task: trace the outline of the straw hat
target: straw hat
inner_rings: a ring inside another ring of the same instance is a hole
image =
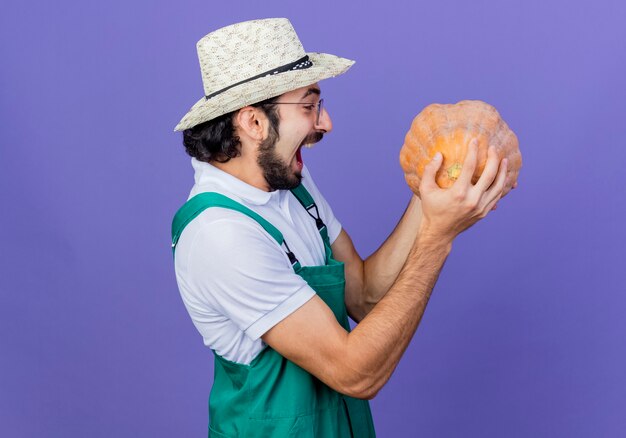
[[[350,68],[355,61],[323,53],[305,52],[295,30],[287,18],[272,18],[238,23],[222,28],[210,33],[198,41],[197,48],[205,96],[196,102],[175,128],[175,131],[181,131],[241,108],[317,82],[324,79],[342,74]]]

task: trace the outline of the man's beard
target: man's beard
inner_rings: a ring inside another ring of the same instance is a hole
[[[267,139],[260,144],[257,162],[263,171],[264,177],[271,191],[280,190],[290,190],[297,187],[301,184],[302,176],[302,172],[293,170],[290,163],[286,164],[276,152],[275,147],[279,137],[275,130],[271,129]],[[322,133],[316,132],[306,137],[302,144],[311,144],[319,142],[324,137]]]

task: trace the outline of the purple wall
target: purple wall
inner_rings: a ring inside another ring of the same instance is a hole
[[[192,169],[173,126],[202,93],[195,43],[201,36],[223,25],[254,18],[290,17],[307,50],[335,53],[358,61],[346,76],[321,82],[335,131],[303,158],[363,256],[370,254],[390,233],[410,198],[397,157],[411,119],[428,103],[480,99],[495,105],[518,136],[525,161],[517,189],[501,202],[497,211],[457,239],[416,336],[392,378],[372,404],[379,436],[474,437],[621,437],[626,427],[625,269],[624,188],[626,93],[626,5],[617,1],[598,1],[350,2],[262,2],[139,1],[75,2],[13,2],[4,6],[0,22],[0,175],[2,248],[0,260],[0,435],[8,437],[189,437],[206,435],[207,401],[212,375],[212,358],[191,323],[177,292],[169,244],[169,220],[192,186]]]

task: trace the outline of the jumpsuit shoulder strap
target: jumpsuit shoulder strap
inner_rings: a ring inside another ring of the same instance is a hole
[[[298,200],[304,207],[306,209],[312,208],[313,205],[315,205],[313,198],[302,183],[290,191],[295,195]]]
[[[174,253],[179,239],[185,227],[195,218],[206,209],[212,207],[220,207],[238,211],[250,217],[258,223],[281,245],[285,242],[282,233],[268,221],[254,211],[224,195],[214,192],[205,192],[197,195],[188,200],[177,212],[173,218],[171,231],[172,235],[172,249]],[[299,262],[291,260],[295,268],[299,267]],[[289,259],[292,260],[291,252],[288,250]]]
[[[282,233],[270,223],[254,211],[224,195],[214,192],[205,192],[197,195],[188,200],[177,212],[173,218],[172,227],[172,247],[174,250],[183,230],[192,220],[209,207],[220,207],[238,211],[250,217],[260,224],[281,246],[284,241]]]

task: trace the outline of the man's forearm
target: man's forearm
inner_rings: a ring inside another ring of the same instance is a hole
[[[419,197],[413,195],[407,208],[398,224],[391,234],[376,252],[369,256],[364,262],[364,281],[362,302],[364,307],[364,314],[369,313],[388,291],[396,280],[405,263],[417,236],[421,221],[421,210]]]
[[[348,350],[350,367],[355,379],[362,383],[363,398],[372,398],[388,380],[413,336],[422,317],[434,286],[445,261],[452,247],[451,241],[444,241],[425,232],[420,232],[396,281],[383,298],[348,336]]]

